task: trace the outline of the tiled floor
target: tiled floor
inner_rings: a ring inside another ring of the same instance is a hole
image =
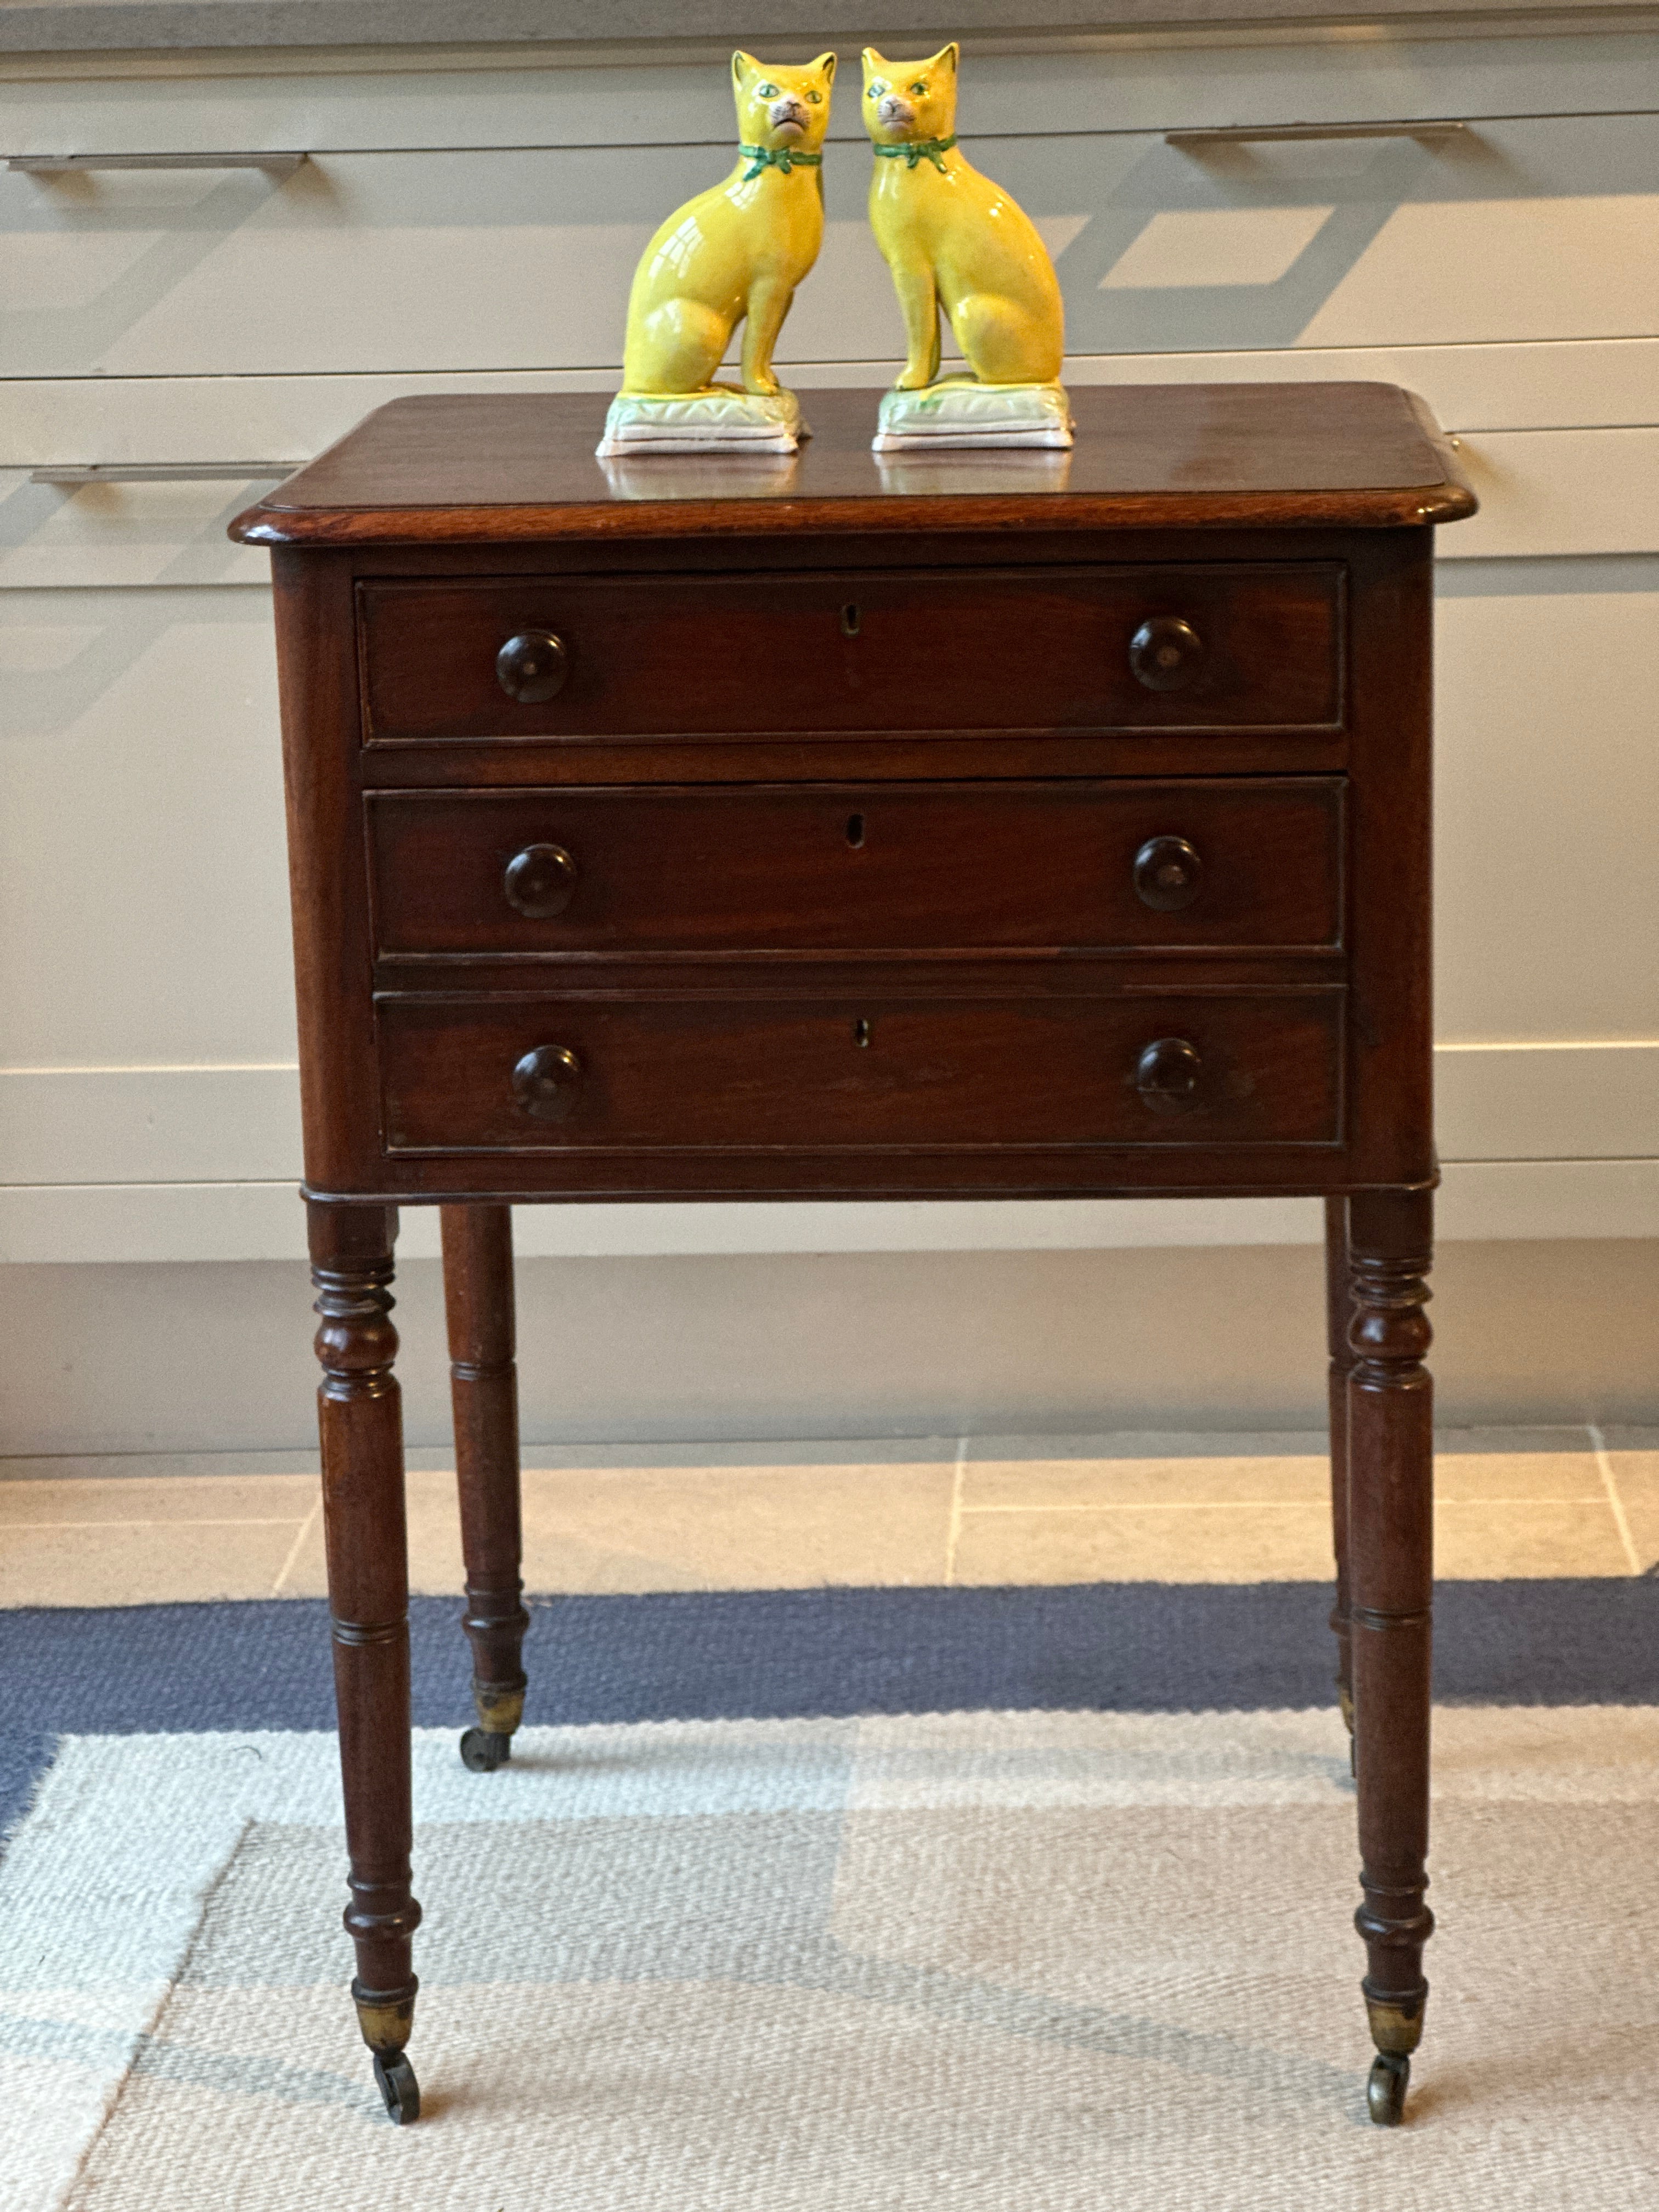
[[[1330,1571],[1327,1465],[1317,1437],[949,1438],[849,1444],[527,1449],[524,1486],[526,1582],[532,1590],[602,1592],[869,1584],[1328,1579]],[[215,1469],[62,1474],[48,1462],[10,1465],[20,1479],[0,1480],[0,1603],[56,1605],[320,1595],[325,1588],[317,1479],[285,1455],[270,1473],[244,1455],[232,1473]],[[1659,1565],[1659,1431],[1565,1430],[1449,1433],[1437,1462],[1437,1571],[1452,1577],[1639,1575]],[[452,1472],[417,1463],[408,1480],[411,1583],[423,1593],[459,1592],[462,1571]]]

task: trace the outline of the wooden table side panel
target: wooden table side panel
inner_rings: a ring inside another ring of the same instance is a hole
[[[1348,811],[1350,908],[1349,1139],[1354,1176],[1361,1182],[1414,1184],[1433,1177],[1431,945],[1431,937],[1432,532],[1428,531],[1355,539],[1349,653],[1352,760]]]
[[[380,1151],[378,1064],[374,1018],[368,887],[358,774],[360,706],[349,560],[345,556],[282,550],[272,559],[288,824],[305,1166],[307,1183],[320,1188],[373,1187]]]

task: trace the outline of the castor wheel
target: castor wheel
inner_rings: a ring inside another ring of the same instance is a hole
[[[1385,2052],[1375,2057],[1367,2084],[1367,2100],[1370,2120],[1379,2126],[1398,2126],[1402,2123],[1410,2072],[1410,2057]]]
[[[377,2052],[374,2054],[374,2074],[385,2103],[388,2117],[395,2124],[408,2124],[418,2120],[421,2107],[419,2086],[412,2067],[404,2051]]]
[[[460,1754],[465,1766],[472,1771],[494,1772],[510,1758],[510,1735],[490,1732],[477,1727],[465,1731],[460,1740]]]

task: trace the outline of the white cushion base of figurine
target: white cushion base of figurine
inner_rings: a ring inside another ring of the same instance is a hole
[[[945,379],[917,390],[890,389],[882,398],[872,449],[878,453],[948,447],[968,448],[1070,447],[1074,441],[1072,419],[1064,389],[1059,383],[994,386],[965,377]]]
[[[808,432],[800,419],[799,400],[792,391],[767,395],[747,393],[736,386],[718,386],[704,392],[672,395],[618,394],[609,408],[604,435],[596,451],[600,459],[654,453],[729,452],[751,453],[793,453]]]

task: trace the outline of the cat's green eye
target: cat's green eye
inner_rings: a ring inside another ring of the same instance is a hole
[[[878,99],[884,95],[890,88],[884,81],[878,79],[872,81],[868,88],[867,96],[872,99]]]
[[[807,99],[812,104],[822,104],[822,94],[815,89],[808,91]]]
[[[909,89],[913,94],[919,95],[925,94],[928,88],[927,81],[920,80],[912,83]]]
[[[780,88],[775,84],[768,82],[757,87],[757,95],[763,98],[775,98],[780,96]]]

